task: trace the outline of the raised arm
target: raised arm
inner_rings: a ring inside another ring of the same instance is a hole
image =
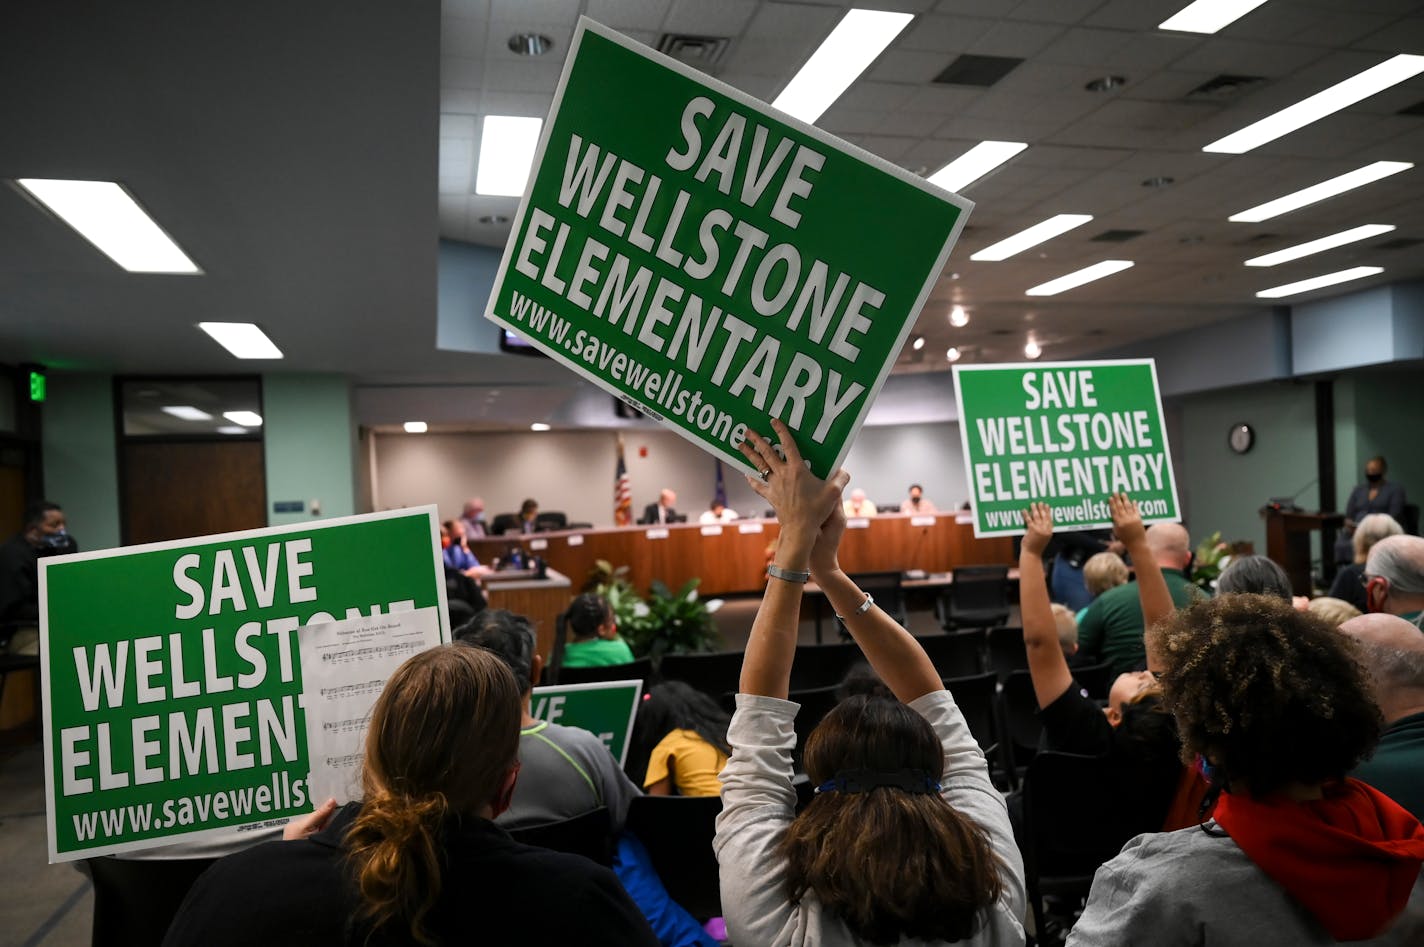
[[[1126,546],[1135,570],[1145,629],[1151,628],[1157,623],[1170,617],[1176,610],[1159,564],[1148,543],[1146,532],[1137,503],[1123,493],[1111,495],[1109,502],[1116,538]]]
[[[1024,641],[1030,673],[1038,706],[1042,709],[1062,696],[1072,683],[1072,676],[1063,653],[1052,612],[1042,557],[1053,534],[1051,509],[1045,504],[1037,503],[1023,513],[1027,531],[1023,539],[1020,556],[1020,602]]]

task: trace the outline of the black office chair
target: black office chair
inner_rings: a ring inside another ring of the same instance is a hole
[[[1042,726],[1032,680],[1028,670],[1011,672],[1005,679],[999,697],[1002,732],[1005,736],[1012,762],[1016,772],[1021,775],[1038,752],[1042,733]]]
[[[509,532],[520,532],[520,516],[515,513],[502,513],[495,516],[490,527],[489,534],[496,537],[504,535]]]
[[[653,865],[671,898],[701,922],[721,914],[719,868],[713,848],[716,818],[722,810],[721,797],[641,796],[633,799],[628,810],[627,827],[648,850]]]
[[[201,874],[214,863],[215,859],[185,859],[139,860],[106,856],[86,860],[94,890],[93,922],[91,940],[93,947],[125,947],[136,944],[160,944],[189,890]]]
[[[997,682],[992,672],[966,677],[944,679],[943,684],[950,692],[965,718],[971,732],[982,750],[992,759],[994,751],[1000,740],[994,705]]]
[[[850,643],[819,645],[797,645],[790,680],[790,690],[807,690],[837,685],[853,664],[864,658],[858,645]]]
[[[1001,681],[1014,671],[1027,670],[1027,654],[1023,639],[1023,631],[1021,627],[996,627],[988,629],[987,636],[989,668],[1000,676]]]
[[[613,665],[590,667],[561,667],[558,672],[558,684],[563,685],[639,679],[643,681],[645,691],[654,674],[651,658],[644,657],[628,663]]]
[[[510,830],[509,834],[517,841],[524,844],[582,856],[604,866],[611,866],[613,846],[611,817],[607,808],[601,806],[587,812],[562,821]]]
[[[557,511],[539,512],[535,518],[535,530],[539,532],[565,530],[568,526],[568,521],[565,513]]]
[[[985,648],[986,636],[984,629],[971,629],[964,631],[916,636],[917,640],[924,649],[942,678],[972,676],[984,672],[983,652]]]
[[[1116,678],[1111,664],[1104,663],[1084,666],[1070,666],[1070,670],[1075,678],[1086,692],[1089,698],[1100,701],[1106,701],[1111,685]]]
[[[661,679],[682,681],[695,689],[714,697],[730,691],[735,692],[739,685],[740,672],[744,656],[742,652],[665,654],[662,658],[658,670]]]
[[[941,624],[947,630],[977,627],[995,627],[1007,621],[1011,612],[1009,597],[1008,567],[995,565],[973,565],[954,568],[950,587],[939,596],[937,603]]]
[[[876,605],[903,626],[908,625],[902,585],[903,573],[896,571],[848,573],[848,577],[863,591],[873,596]]]

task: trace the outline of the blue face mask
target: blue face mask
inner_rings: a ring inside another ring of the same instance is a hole
[[[53,533],[42,535],[42,541],[45,547],[52,549],[61,549],[68,546],[70,541],[67,531],[63,526],[60,529]]]

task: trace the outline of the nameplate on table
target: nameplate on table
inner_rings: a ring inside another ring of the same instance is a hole
[[[868,529],[871,521],[867,518],[851,518],[846,521],[846,528],[851,529]]]
[[[911,527],[921,527],[934,526],[937,518],[933,515],[917,515],[911,517]]]
[[[580,534],[567,536],[567,544],[572,547],[584,545],[584,536]]]
[[[759,534],[763,532],[763,524],[758,522],[739,524],[739,534]]]
[[[956,524],[968,524],[972,525],[974,522],[974,515],[970,510],[956,513],[955,520]]]
[[[702,536],[720,536],[723,532],[722,526],[718,525],[703,525],[700,531]]]
[[[652,540],[659,540],[668,538],[669,534],[668,530],[664,528],[648,529],[645,534],[647,539]]]
[[[542,551],[547,549],[548,545],[548,540],[542,538],[530,539],[529,546],[532,551]]]

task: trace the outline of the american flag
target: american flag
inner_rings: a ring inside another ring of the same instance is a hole
[[[615,525],[624,526],[632,524],[632,506],[630,478],[627,469],[624,457],[624,443],[621,434],[618,439],[617,460],[614,489],[614,517]]]

